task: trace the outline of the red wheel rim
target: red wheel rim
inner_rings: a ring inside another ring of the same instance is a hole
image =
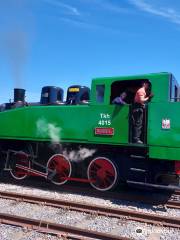
[[[48,169],[55,170],[56,172],[56,173],[53,177],[51,181],[55,184],[60,185],[65,183],[69,180],[66,178],[70,177],[71,173],[72,170],[70,161],[64,156],[60,154],[54,154],[49,160],[47,166]]]
[[[28,168],[30,168],[30,162],[28,158],[29,158],[27,154],[24,152],[18,152],[14,154],[15,159],[16,163],[15,168],[12,170],[10,172],[13,177],[14,178],[18,180],[20,180],[25,179],[28,175],[28,171],[24,169],[22,169],[23,167]],[[22,167],[22,168],[20,167],[21,165]]]
[[[113,162],[107,158],[102,157],[98,157],[90,162],[88,169],[88,179],[93,181],[90,182],[90,184],[96,189],[102,191],[111,190],[109,189],[113,188],[116,183],[117,179],[117,170]]]

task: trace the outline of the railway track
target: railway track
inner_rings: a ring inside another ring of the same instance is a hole
[[[180,191],[175,191],[175,195],[176,195],[180,196]]]
[[[72,210],[79,212],[83,212],[88,213],[94,215],[100,215],[117,218],[140,222],[150,224],[162,226],[167,227],[180,228],[180,218],[171,217],[153,214],[146,213],[137,211],[113,208],[104,207],[100,206],[87,204],[83,203],[73,202],[61,200],[57,200],[49,198],[45,198],[14,193],[4,192],[0,191],[0,198],[2,198],[14,200],[20,202],[25,202],[44,205],[57,208],[61,208],[65,209]]]
[[[100,233],[102,232],[91,231],[84,229],[79,228],[65,225],[61,224],[57,224],[50,222],[28,218],[18,216],[14,216],[9,214],[0,214],[0,220],[1,224],[6,224],[10,225],[19,226],[26,229],[50,234],[54,234],[60,237],[62,237],[62,239],[70,239],[79,240],[92,239],[107,240],[111,239],[112,240],[132,240],[132,238],[117,236],[110,234]]]

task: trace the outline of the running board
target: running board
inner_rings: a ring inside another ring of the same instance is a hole
[[[154,189],[170,190],[176,191],[176,190],[180,191],[180,184],[179,186],[169,185],[168,186],[155,184],[140,182],[131,181],[127,181],[127,184],[131,184],[144,187],[150,187]]]

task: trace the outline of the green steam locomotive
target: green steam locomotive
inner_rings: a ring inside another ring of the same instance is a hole
[[[0,105],[0,163],[2,172],[9,171],[11,176],[16,180],[22,180],[29,176],[40,176],[57,185],[61,185],[69,181],[86,182],[91,184],[96,189],[102,191],[110,190],[122,183],[130,183],[161,188],[180,188],[179,182],[180,172],[180,87],[172,74],[163,72],[150,74],[131,76],[97,78],[92,80],[91,90],[87,87],[78,85],[70,86],[67,91],[66,101],[63,101],[63,89],[52,86],[42,87],[40,102],[28,104],[25,100],[25,89],[14,89],[14,101]],[[146,105],[144,112],[143,129],[142,134],[143,144],[137,144],[132,141],[132,130],[133,126],[132,111],[133,100],[137,90],[145,79],[150,82],[148,91],[154,93],[154,97]],[[113,104],[113,100],[123,92],[127,92],[125,105]]]

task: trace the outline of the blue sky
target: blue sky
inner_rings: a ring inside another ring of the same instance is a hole
[[[41,88],[47,85],[53,85],[62,87],[66,91],[68,86],[75,84],[80,84],[90,86],[92,77],[131,75],[164,71],[171,71],[180,83],[180,67],[179,63],[180,57],[180,4],[179,0],[67,0],[0,0],[0,84],[1,88],[0,98],[0,102],[7,102],[9,98],[13,98],[13,87],[19,87],[26,88],[27,101],[39,101]]]

